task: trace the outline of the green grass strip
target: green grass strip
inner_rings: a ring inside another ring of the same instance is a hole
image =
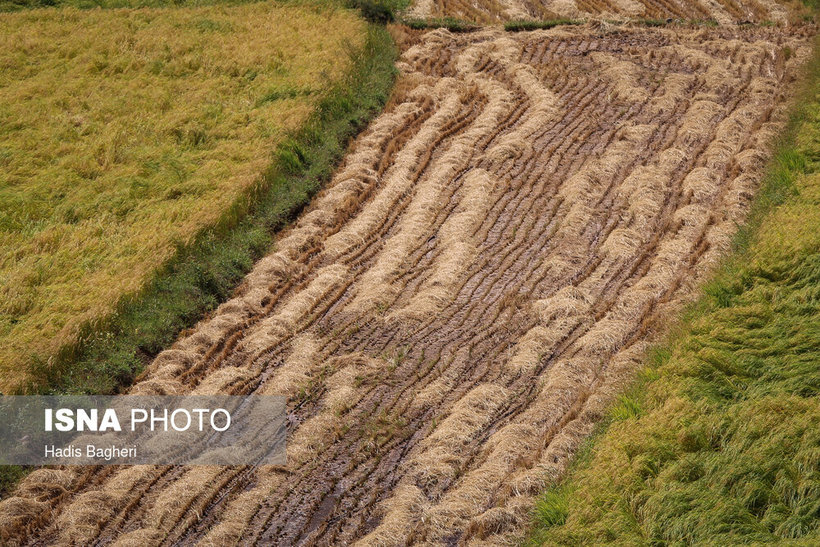
[[[477,30],[481,27],[474,23],[460,19],[451,17],[446,17],[442,18],[430,18],[426,19],[412,18],[402,19],[400,22],[415,30],[421,30],[443,28],[453,32],[468,32]]]
[[[581,25],[587,22],[583,20],[565,19],[537,20],[532,20],[510,21],[505,23],[504,26],[505,31],[512,32],[538,30],[553,28],[557,26],[572,25]]]
[[[614,403],[607,423],[593,436],[565,479],[545,492],[537,503],[530,545],[589,545],[605,543],[632,545],[702,544],[706,545],[766,543],[820,545],[820,50],[807,69],[808,89],[798,104],[747,222],[737,236],[735,249],[665,343],[652,352],[634,387]]]

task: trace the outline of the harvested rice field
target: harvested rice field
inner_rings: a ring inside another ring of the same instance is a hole
[[[760,182],[773,138],[783,127],[790,92],[810,52],[814,26],[722,28],[635,29],[610,33],[592,25],[513,34],[496,29],[460,34],[439,30],[407,36],[408,46],[399,63],[401,75],[387,109],[356,140],[332,180],[247,277],[235,296],[158,356],[131,390],[131,394],[278,394],[290,400],[287,467],[128,467],[40,469],[30,474],[0,506],[0,527],[4,544],[187,545],[265,544],[292,545],[504,544],[524,534],[536,496],[564,467],[618,392],[629,382],[649,342],[726,252]]]
[[[528,21],[568,19],[610,19],[618,21],[640,19],[658,23],[671,19],[687,21],[709,21],[722,25],[730,25],[748,23],[774,23],[781,24],[797,19],[810,12],[802,3],[793,1],[763,0],[551,0],[416,0],[408,11],[408,16],[425,19],[450,17],[483,24],[488,24],[509,21]]]

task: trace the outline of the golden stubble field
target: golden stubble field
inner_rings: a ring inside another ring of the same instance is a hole
[[[0,392],[21,385],[33,356],[46,361],[64,345],[74,343],[81,324],[107,317],[121,297],[139,290],[154,270],[199,232],[220,220],[234,203],[248,193],[272,160],[272,152],[285,134],[303,124],[327,88],[340,78],[350,65],[349,51],[363,45],[365,24],[351,11],[257,3],[244,6],[129,10],[39,10],[0,16]]]
[[[413,37],[399,64],[402,75],[387,110],[359,137],[331,182],[246,279],[237,295],[155,359],[131,393],[262,393],[288,396],[290,421],[287,467],[114,467],[35,470],[0,507],[0,528],[7,544],[307,544],[504,543],[522,533],[537,493],[564,469],[569,458],[634,371],[659,324],[683,304],[726,249],[762,177],[771,139],[782,128],[787,100],[810,49],[814,26],[731,28],[635,29],[611,32],[590,26],[511,34],[496,29],[456,35],[440,29]]]

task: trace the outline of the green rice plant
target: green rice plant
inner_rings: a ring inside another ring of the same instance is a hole
[[[537,500],[535,507],[535,519],[539,526],[545,529],[564,524],[568,515],[570,492],[566,486],[562,486],[548,491]]]

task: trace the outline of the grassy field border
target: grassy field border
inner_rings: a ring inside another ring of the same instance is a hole
[[[508,32],[514,32],[540,30],[550,29],[559,26],[574,26],[587,24],[588,20],[582,19],[558,18],[560,19],[536,20],[518,20],[508,21],[504,23],[504,30]]]
[[[503,22],[503,29],[510,33],[550,29],[558,27],[592,25],[602,25],[617,29],[636,27],[682,28],[715,27],[719,26],[717,21],[708,19],[700,20],[635,18],[622,20],[586,18],[573,19],[569,18],[539,20],[515,20]],[[429,30],[443,28],[455,33],[472,32],[487,27],[491,27],[499,25],[482,25],[466,20],[452,17],[434,18],[409,18],[397,17],[398,22],[405,25],[414,30]],[[740,26],[772,26],[771,22],[743,23]]]
[[[441,28],[447,29],[448,31],[456,33],[470,32],[478,30],[483,27],[481,25],[462,19],[451,17],[444,17],[442,18],[400,18],[399,22],[414,30],[431,30]]]
[[[562,479],[548,487],[539,497],[533,511],[531,529],[523,545],[559,544],[549,534],[552,529],[563,526],[572,511],[580,510],[571,506],[571,499],[579,484],[577,474],[593,465],[598,446],[613,424],[642,416],[651,397],[650,386],[661,378],[659,370],[670,359],[676,346],[688,335],[693,321],[716,307],[731,305],[731,298],[738,284],[742,285],[744,268],[752,258],[753,246],[765,220],[791,197],[797,195],[796,178],[820,171],[820,150],[815,150],[813,157],[800,149],[798,142],[798,132],[812,105],[820,104],[820,35],[815,40],[813,55],[804,69],[803,82],[792,103],[787,125],[774,144],[774,151],[763,182],[755,197],[747,219],[735,235],[731,253],[724,258],[709,281],[703,285],[700,298],[681,312],[679,320],[670,326],[664,339],[649,350],[634,381],[611,405],[605,417],[581,446]],[[651,404],[656,407],[660,404],[656,399]],[[810,4],[811,9],[816,10],[816,5]]]

